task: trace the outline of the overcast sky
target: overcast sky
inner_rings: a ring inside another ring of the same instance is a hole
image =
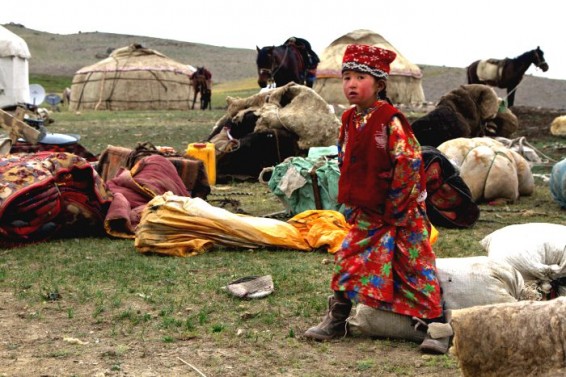
[[[324,49],[337,38],[355,29],[368,29],[380,34],[413,63],[454,67],[465,67],[477,59],[514,57],[540,46],[550,67],[546,73],[531,66],[526,73],[536,76],[566,80],[566,34],[563,28],[565,17],[561,0],[537,0],[533,1],[515,0],[394,0],[385,2],[380,0],[267,0],[99,0],[95,2],[76,0],[27,0],[2,6],[0,13],[0,24],[19,23],[28,28],[50,33],[65,34],[93,31],[161,38],[219,46],[254,49],[258,46],[282,44],[290,36],[302,37],[310,41],[313,48],[320,55]]]

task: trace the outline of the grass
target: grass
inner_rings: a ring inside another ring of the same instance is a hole
[[[122,369],[131,344],[141,344],[145,347],[184,347],[195,344],[204,349],[231,349],[240,366],[263,360],[262,367],[246,375],[265,375],[277,370],[284,374],[322,376],[324,372],[316,372],[316,364],[334,354],[336,347],[366,347],[368,343],[318,344],[307,347],[299,337],[308,325],[316,323],[325,309],[332,267],[330,255],[321,251],[311,252],[259,249],[254,250],[219,247],[196,257],[179,258],[140,254],[136,251],[132,240],[87,237],[62,239],[0,251],[0,291],[10,292],[25,309],[22,314],[29,323],[57,324],[57,330],[69,336],[87,338],[94,336],[111,339],[114,347],[109,358],[109,369],[117,371]],[[190,142],[203,140],[225,111],[220,105],[227,95],[247,97],[253,90],[244,83],[235,87],[218,87],[213,97],[213,111],[97,112],[70,113],[64,109],[53,114],[54,123],[49,126],[49,131],[81,134],[81,145],[96,153],[102,152],[108,144],[133,147],[139,142],[150,141],[156,145],[167,145],[183,152]],[[482,205],[481,217],[472,229],[440,229],[439,239],[434,248],[439,257],[462,257],[485,254],[478,241],[491,232],[506,225],[522,222],[552,222],[566,224],[564,214],[552,200],[545,183],[538,179],[536,193],[512,205]],[[382,363],[368,350],[356,350],[360,355],[325,367],[350,372],[354,375],[393,375],[416,376],[423,371],[409,360]],[[283,209],[280,204],[261,183],[234,183],[223,187],[223,193],[237,198],[245,212],[258,216]],[[275,293],[261,300],[239,300],[227,294],[223,286],[242,276],[271,274],[275,283]],[[454,359],[448,356],[426,362],[425,367],[450,376],[456,368]],[[224,374],[226,360],[217,356],[201,361],[214,376]],[[73,359],[77,350],[66,347],[59,351],[44,351],[43,356],[61,359]],[[414,346],[391,342],[404,353]],[[214,199],[222,187],[215,187],[210,198]],[[378,348],[388,346],[387,341],[376,341]]]
[[[38,84],[42,86],[47,94],[52,93],[56,93],[60,95],[66,87],[71,87],[72,81],[72,77],[64,76],[45,75],[37,74],[30,74],[29,79],[29,84]]]

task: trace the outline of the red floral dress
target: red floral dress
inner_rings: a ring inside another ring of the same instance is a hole
[[[442,316],[441,292],[435,262],[436,258],[429,241],[430,224],[427,217],[425,204],[426,192],[422,189],[420,176],[422,161],[420,146],[412,134],[406,133],[398,117],[393,117],[387,125],[388,136],[387,145],[393,168],[391,185],[386,197],[383,213],[363,211],[359,208],[347,208],[346,218],[352,227],[343,242],[342,247],[335,255],[335,268],[330,287],[335,291],[342,291],[354,302],[362,303],[372,307],[405,315],[426,319],[436,318]],[[356,125],[354,132],[358,131],[378,109],[372,108],[369,113],[352,117]],[[343,148],[348,148],[348,135],[345,136]]]

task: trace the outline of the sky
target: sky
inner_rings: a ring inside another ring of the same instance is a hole
[[[544,51],[549,70],[545,73],[531,65],[526,74],[546,78],[566,80],[566,39],[562,28],[565,21],[561,1],[553,0],[397,0],[391,1],[371,0],[201,0],[99,0],[92,2],[77,0],[60,0],[49,2],[42,0],[29,0],[2,7],[0,14],[0,24],[17,23],[34,30],[58,34],[74,34],[80,32],[101,32],[169,39],[226,47],[254,49],[258,47],[281,44],[290,36],[306,38],[319,55],[336,39],[354,30],[368,29],[381,35],[403,55],[415,64],[463,68],[478,59],[516,57],[539,46]]]

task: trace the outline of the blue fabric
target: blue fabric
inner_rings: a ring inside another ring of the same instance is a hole
[[[550,191],[553,198],[562,208],[566,209],[566,158],[554,165],[552,169],[549,183],[550,187]]]

